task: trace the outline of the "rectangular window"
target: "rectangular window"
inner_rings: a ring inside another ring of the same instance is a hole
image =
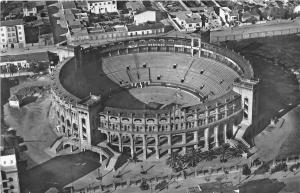
[[[82,127],[82,132],[84,133],[88,132],[87,131],[85,127]]]
[[[18,29],[21,29],[21,26],[18,26]]]
[[[22,40],[22,37],[19,37],[19,40]]]

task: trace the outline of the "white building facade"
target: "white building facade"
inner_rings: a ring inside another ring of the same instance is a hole
[[[134,15],[134,21],[136,25],[138,25],[148,22],[156,22],[156,11],[147,11],[137,14]]]
[[[176,21],[176,25],[179,25],[180,31],[190,31],[188,32],[194,31],[200,27],[202,23],[202,21],[199,15],[191,12],[177,12],[179,13],[175,13],[175,15],[174,20]]]
[[[116,0],[113,0],[109,1],[89,1],[88,4],[88,10],[92,12],[92,13],[99,14],[107,13],[118,12],[117,8],[117,4]]]
[[[7,193],[18,193],[20,192],[19,181],[16,156],[15,154],[11,154],[9,155],[4,155],[0,156],[0,160],[1,176],[1,181],[0,192]]]
[[[24,7],[23,10],[23,14],[24,18],[26,16],[36,16],[37,14],[37,8],[35,7]]]
[[[23,21],[22,19],[20,20],[14,20],[2,21],[0,25],[0,48],[1,50],[5,50],[9,48],[21,48],[26,46],[25,35]]]

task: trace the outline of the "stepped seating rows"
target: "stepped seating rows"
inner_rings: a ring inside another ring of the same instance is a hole
[[[102,66],[104,73],[106,73],[109,78],[119,84],[121,81],[130,83],[135,82],[147,81],[151,80],[154,82],[166,82],[173,83],[193,88],[201,91],[204,95],[217,96],[223,93],[231,87],[233,82],[238,76],[238,74],[225,65],[211,59],[205,58],[198,59],[185,54],[175,53],[177,54],[165,52],[167,53],[145,53],[133,54],[104,58]],[[184,79],[183,83],[180,79]],[[173,67],[176,63],[176,68]],[[160,79],[156,78],[160,76]]]

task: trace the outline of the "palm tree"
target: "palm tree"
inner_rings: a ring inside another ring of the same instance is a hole
[[[228,152],[229,146],[230,148],[229,144],[223,144],[220,148],[221,157],[220,158],[221,163],[222,162],[226,162],[227,160]]]
[[[204,160],[207,161],[211,161],[217,157],[215,153],[214,151],[213,153],[213,149],[212,151],[206,151],[202,153],[203,155]]]
[[[166,164],[170,167],[175,170],[182,169],[183,167],[184,160],[185,156],[182,156],[177,153],[172,153],[168,158],[166,162]]]

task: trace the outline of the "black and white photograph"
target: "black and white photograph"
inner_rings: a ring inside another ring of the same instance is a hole
[[[0,0],[0,87],[1,115],[0,162],[0,193],[300,193],[300,0],[52,0]]]

